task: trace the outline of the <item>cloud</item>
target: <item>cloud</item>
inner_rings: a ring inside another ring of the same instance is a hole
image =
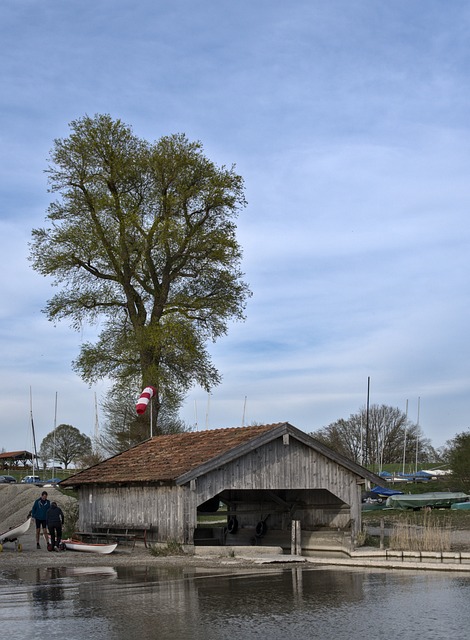
[[[468,271],[469,261],[468,102],[467,39],[470,11],[463,3],[426,2],[426,8],[407,2],[363,4],[338,1],[247,2],[195,5],[187,0],[167,4],[121,0],[74,3],[5,0],[1,8],[0,39],[2,96],[0,100],[0,221],[1,283],[0,448],[18,448],[18,437],[29,430],[29,390],[32,386],[38,427],[43,438],[51,423],[55,391],[59,393],[59,420],[80,427],[89,435],[95,424],[93,393],[70,368],[83,339],[94,334],[94,328],[77,335],[64,324],[54,328],[40,311],[53,292],[50,281],[33,272],[27,258],[31,228],[42,226],[50,198],[44,171],[53,139],[68,135],[68,122],[87,113],[106,112],[132,125],[137,134],[150,140],[179,130],[203,142],[207,155],[219,164],[235,165],[245,180],[248,206],[239,216],[238,233],[244,252],[243,268],[254,294],[247,307],[247,322],[231,325],[229,335],[209,347],[224,382],[209,396],[195,388],[182,411],[188,422],[212,427],[286,419],[309,431],[357,411],[365,401],[367,378],[371,376],[373,401],[400,407],[421,397],[423,429],[436,446],[468,427]],[[106,382],[95,389],[106,394]]]

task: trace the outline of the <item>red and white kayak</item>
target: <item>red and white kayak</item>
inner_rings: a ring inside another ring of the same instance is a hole
[[[69,550],[93,553],[104,555],[112,553],[117,547],[117,543],[106,544],[104,543],[89,543],[74,539],[63,539],[61,542],[64,544],[66,549]]]

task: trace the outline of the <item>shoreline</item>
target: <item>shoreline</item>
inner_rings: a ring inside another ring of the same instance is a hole
[[[195,547],[194,552],[181,555],[155,556],[141,543],[136,543],[134,548],[128,549],[124,546],[118,547],[113,553],[105,555],[74,551],[48,552],[42,537],[40,541],[41,549],[36,549],[35,529],[32,525],[29,531],[19,539],[22,548],[19,552],[15,543],[4,543],[3,550],[0,554],[0,574],[25,568],[86,567],[90,569],[104,567],[162,567],[225,570],[254,568],[263,569],[286,567],[318,567],[333,568],[401,570],[470,573],[470,552],[401,552],[381,551],[371,547],[362,547],[346,555],[320,553],[307,556],[292,556],[284,553],[277,547]]]
[[[283,554],[280,547],[257,546],[247,547],[205,546],[191,547],[190,552],[183,555],[155,556],[138,540],[132,549],[121,545],[112,554],[106,555],[72,551],[48,552],[43,538],[41,538],[41,549],[36,549],[35,526],[33,521],[28,531],[19,540],[23,551],[18,551],[15,543],[4,543],[0,558],[0,573],[25,568],[82,567],[146,567],[202,568],[211,570],[263,567],[266,571],[271,567],[305,567],[309,566],[339,568],[436,571],[470,572],[470,530],[453,531],[453,552],[403,552],[380,550],[375,547],[360,547],[348,554],[324,551],[312,552],[307,556],[294,556]],[[38,487],[0,485],[0,518],[3,531],[25,520],[34,500],[38,495]],[[57,489],[50,488],[50,498],[63,504],[75,500],[60,493]]]

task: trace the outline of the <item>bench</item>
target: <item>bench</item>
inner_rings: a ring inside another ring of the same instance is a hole
[[[134,548],[136,540],[142,540],[146,548],[148,547],[148,533],[152,526],[147,524],[137,525],[122,525],[114,523],[100,523],[102,524],[92,526],[91,531],[78,531],[73,534],[81,539],[87,539],[91,541],[99,542],[103,541],[121,543]]]

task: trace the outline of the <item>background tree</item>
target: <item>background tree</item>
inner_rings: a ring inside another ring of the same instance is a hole
[[[458,488],[467,492],[470,491],[470,430],[458,434],[452,439],[447,442],[443,454],[446,461],[452,473],[454,485]]]
[[[51,321],[68,319],[76,330],[85,322],[100,323],[102,329],[95,343],[84,343],[73,367],[88,383],[108,377],[121,387],[142,388],[150,384],[157,389],[154,410],[158,417],[162,398],[173,403],[195,383],[208,390],[221,379],[212,363],[205,345],[225,334],[229,320],[242,319],[247,298],[251,295],[240,270],[241,250],[236,239],[235,217],[245,204],[242,178],[232,168],[218,167],[204,156],[201,143],[190,141],[182,134],[166,136],[152,144],[138,138],[127,125],[105,114],[72,121],[70,137],[55,141],[48,171],[51,191],[60,197],[49,206],[47,217],[49,228],[33,229],[30,256],[34,269],[46,276],[52,276],[54,285],[62,288],[47,303],[45,311]]]
[[[137,416],[135,409],[135,397],[138,391],[134,392],[117,387],[101,402],[101,406],[105,421],[104,427],[99,439],[99,447],[106,455],[115,455],[154,435],[177,433],[188,430],[187,425],[178,416],[177,411],[180,403],[179,399],[162,400],[158,423],[150,427],[150,420],[154,413],[148,409],[144,415]]]
[[[41,442],[39,455],[43,462],[50,460],[62,463],[66,469],[72,462],[77,462],[86,456],[91,455],[92,451],[92,443],[90,438],[83,434],[76,428],[70,425],[62,424],[47,435]]]
[[[341,419],[311,434],[332,449],[361,464],[366,463],[380,469],[384,464],[403,463],[404,454],[408,470],[416,463],[416,450],[418,446],[418,461],[429,461],[435,458],[435,453],[431,446],[429,439],[424,437],[419,426],[407,420],[406,414],[397,408],[385,405],[371,405],[368,414],[364,406],[357,414],[351,414],[348,420]],[[365,428],[368,421],[368,429]]]

